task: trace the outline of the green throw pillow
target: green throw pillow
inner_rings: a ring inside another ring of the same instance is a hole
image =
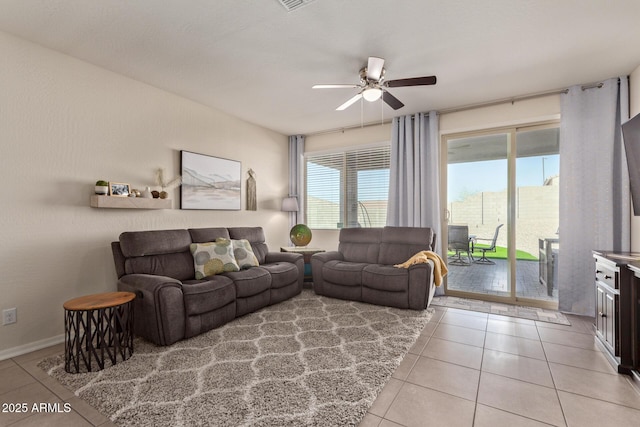
[[[223,239],[219,239],[215,242],[199,243],[194,243],[189,246],[194,259],[195,275],[195,279],[201,279],[205,277],[226,272],[232,272],[239,271],[239,267],[234,256],[233,246],[229,240]]]
[[[259,266],[259,262],[252,249],[251,245],[249,241],[245,239],[238,240],[232,240],[233,250],[235,258],[237,262],[241,269],[245,269],[256,266]]]

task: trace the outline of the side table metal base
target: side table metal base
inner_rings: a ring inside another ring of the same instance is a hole
[[[126,360],[133,354],[133,297],[129,301],[95,309],[68,309],[65,303],[65,370],[70,373],[89,372],[105,369],[105,362],[107,367]]]

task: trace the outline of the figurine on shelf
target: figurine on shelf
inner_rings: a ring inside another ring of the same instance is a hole
[[[162,192],[158,192],[158,196],[154,195],[155,198],[160,198],[165,199],[169,197],[169,194],[167,190],[171,190],[181,184],[182,178],[180,175],[165,183],[164,176],[164,171],[161,167],[156,170],[156,178],[155,180],[157,185],[161,187]]]

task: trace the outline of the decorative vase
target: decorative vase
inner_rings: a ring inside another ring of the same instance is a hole
[[[312,236],[311,230],[307,226],[303,224],[296,224],[290,231],[290,239],[295,246],[306,246],[310,243]]]
[[[142,197],[145,198],[153,198],[153,196],[152,194],[149,186],[147,186],[145,190],[142,193]]]

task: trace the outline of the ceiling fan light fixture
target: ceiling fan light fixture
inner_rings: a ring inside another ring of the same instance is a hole
[[[382,95],[382,90],[378,88],[366,88],[362,94],[365,100],[369,102],[373,102],[379,99]]]

